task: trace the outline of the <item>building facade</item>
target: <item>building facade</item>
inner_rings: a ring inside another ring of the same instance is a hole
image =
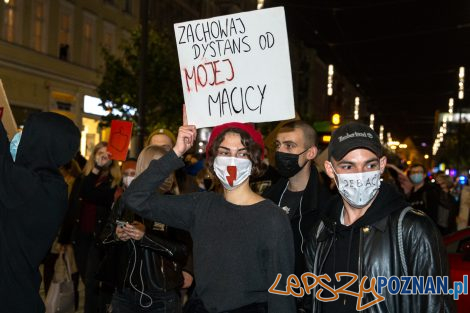
[[[114,52],[118,52],[118,46],[121,40],[129,36],[129,32],[139,24],[139,0],[99,0],[95,1],[79,0],[3,0],[0,4],[0,12],[3,22],[0,26],[0,76],[16,121],[20,127],[30,113],[42,111],[55,111],[71,118],[82,130],[81,152],[86,155],[101,138],[98,126],[100,116],[87,106],[96,105],[96,101],[89,103],[85,100],[96,96],[96,89],[101,79],[102,63],[101,50],[103,46]]]

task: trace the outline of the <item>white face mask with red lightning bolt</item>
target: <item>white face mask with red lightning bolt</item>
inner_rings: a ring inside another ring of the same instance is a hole
[[[232,190],[239,186],[242,183],[251,175],[252,163],[249,159],[244,159],[233,157],[217,156],[214,160],[214,171],[225,189]]]

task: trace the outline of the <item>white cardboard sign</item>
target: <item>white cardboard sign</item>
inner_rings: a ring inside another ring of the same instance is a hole
[[[9,139],[11,140],[13,136],[17,133],[18,129],[17,125],[11,110],[1,79],[0,80],[0,110],[1,124],[2,122],[7,133]]]
[[[174,26],[180,66],[184,97],[189,124],[194,125],[198,128],[215,126],[228,122],[264,122],[290,119],[295,117],[295,112],[289,51],[284,8],[278,7],[175,24]]]

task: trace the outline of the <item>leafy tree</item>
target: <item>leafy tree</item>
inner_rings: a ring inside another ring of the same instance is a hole
[[[176,131],[181,122],[181,109],[183,101],[176,48],[172,37],[165,33],[159,33],[149,29],[148,42],[147,87],[145,112],[138,112],[137,114],[143,113],[145,120],[147,134],[156,128],[166,128]],[[137,123],[138,116],[130,114],[138,106],[139,76],[141,65],[139,60],[140,50],[141,30],[137,29],[131,33],[130,39],[122,44],[120,48],[121,56],[112,55],[106,48],[102,50],[105,63],[105,71],[101,82],[97,89],[97,93],[102,101],[101,106],[111,113],[102,119],[102,125],[108,125],[112,119],[120,119],[133,121]],[[122,115],[113,114],[113,110],[121,113]]]

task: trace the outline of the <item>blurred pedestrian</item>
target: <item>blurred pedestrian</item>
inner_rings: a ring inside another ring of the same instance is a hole
[[[196,282],[195,292],[187,304],[187,312],[253,312],[290,313],[295,311],[294,298],[271,294],[267,292],[279,273],[286,277],[294,271],[294,254],[292,244],[292,231],[286,214],[272,202],[263,198],[251,190],[249,184],[249,177],[260,173],[264,145],[261,134],[250,125],[238,123],[227,123],[214,128],[206,148],[208,167],[220,181],[224,188],[223,195],[212,192],[199,192],[176,196],[165,196],[155,191],[171,172],[185,164],[180,157],[191,148],[196,137],[196,128],[192,126],[182,126],[179,131],[175,148],[160,159],[152,161],[148,169],[135,180],[123,196],[124,203],[140,215],[168,225],[190,231],[193,240],[194,270]]]
[[[80,131],[71,120],[59,114],[48,112],[30,114],[25,124],[20,140],[14,140],[11,149],[3,124],[0,123],[0,289],[2,312],[29,313],[44,312],[45,308],[39,293],[40,281],[39,266],[54,240],[67,209],[67,186],[58,168],[70,161],[79,149]]]
[[[181,230],[168,228],[163,224],[144,219],[126,208],[118,198],[113,207],[113,211],[101,236],[103,244],[111,246],[109,262],[104,263],[104,270],[109,272],[109,267],[113,267],[110,276],[115,279],[116,288],[112,301],[112,311],[118,313],[136,312],[169,313],[180,313],[182,307],[179,291],[180,287],[187,288],[192,284],[192,262],[186,262],[191,251],[191,247],[189,234]],[[147,147],[140,153],[137,163],[136,177],[146,169],[152,160],[161,158],[167,152],[164,148],[152,145]],[[172,173],[158,189],[160,193],[167,194],[171,190],[173,178]]]
[[[118,162],[111,159],[107,149],[107,142],[100,142],[94,147],[93,152],[86,164],[83,173],[76,201],[79,212],[78,214],[77,229],[74,235],[75,245],[75,255],[80,276],[85,285],[85,298],[84,313],[91,313],[102,312],[110,301],[112,290],[101,289],[99,281],[95,277],[103,254],[98,236],[101,233],[111,211],[111,207],[114,200],[114,195],[121,180],[121,171]]]
[[[121,197],[122,194],[136,176],[136,170],[137,160],[134,158],[129,158],[123,162],[121,166],[121,173],[122,177],[121,182],[118,186],[115,193],[114,198],[114,202]]]
[[[425,167],[421,164],[412,164],[407,173],[410,180],[413,185],[410,191],[406,196],[408,201],[413,208],[423,211],[433,220],[443,235],[447,234],[456,228],[455,223],[457,204],[454,198],[449,193],[452,182],[450,182],[450,187],[448,180],[445,176],[438,174],[436,177],[436,183],[431,183],[427,178]],[[450,221],[450,216],[454,216],[454,221]]]

